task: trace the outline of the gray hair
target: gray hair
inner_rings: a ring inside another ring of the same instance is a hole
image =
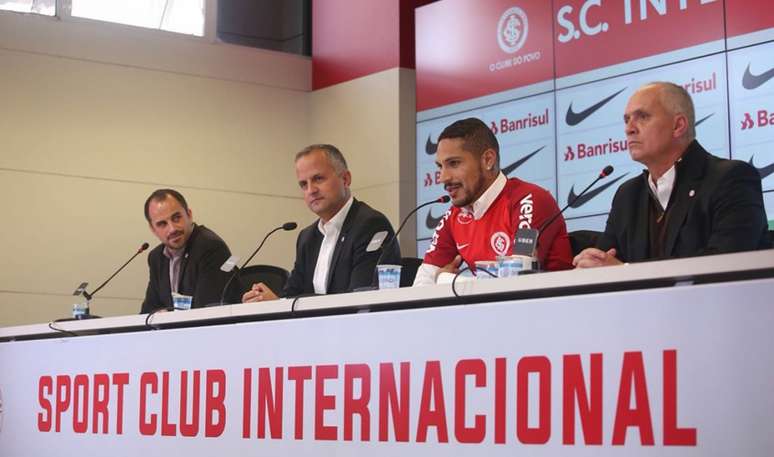
[[[341,173],[348,170],[348,165],[341,151],[335,146],[328,144],[314,144],[306,147],[297,153],[295,157],[296,162],[301,158],[306,156],[317,150],[322,151],[327,157],[332,166],[335,168],[338,173]]]
[[[660,88],[660,100],[663,106],[673,114],[682,114],[687,118],[688,124],[688,128],[685,135],[690,142],[695,138],[695,110],[691,97],[685,88],[675,83],[663,81],[656,81],[647,84],[643,87],[654,86]]]

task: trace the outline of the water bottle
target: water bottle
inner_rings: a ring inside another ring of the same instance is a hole
[[[88,300],[84,302],[74,304],[72,314],[74,319],[82,319],[89,314],[89,307]]]

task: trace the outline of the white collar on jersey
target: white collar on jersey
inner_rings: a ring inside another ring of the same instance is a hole
[[[507,179],[501,171],[495,180],[483,194],[471,205],[462,208],[464,212],[472,213],[475,220],[481,219],[494,201],[500,194],[503,190],[507,182]]]

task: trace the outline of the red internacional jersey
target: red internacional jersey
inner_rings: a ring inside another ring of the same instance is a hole
[[[468,208],[451,207],[439,222],[424,258],[424,263],[442,267],[448,264],[459,254],[466,263],[474,270],[474,261],[489,260],[496,260],[497,256],[512,254],[514,236],[518,228],[538,228],[548,219],[560,210],[550,193],[538,186],[515,178],[509,178],[503,189],[480,218],[476,220]],[[552,271],[572,268],[572,254],[564,219],[560,216],[541,232],[538,241],[538,257],[542,269]]]

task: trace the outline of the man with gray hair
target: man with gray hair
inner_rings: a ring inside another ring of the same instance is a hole
[[[298,182],[308,208],[320,218],[300,232],[297,241],[294,267],[283,291],[273,291],[263,283],[254,284],[242,297],[243,302],[252,302],[309,294],[326,294],[347,292],[372,285],[374,281],[376,265],[382,249],[387,249],[381,261],[387,264],[400,263],[400,251],[397,241],[387,244],[394,234],[391,224],[384,215],[352,197],[350,187],[353,178],[342,153],[335,146],[327,144],[317,144],[306,147],[295,156],[295,169]]]
[[[709,154],[695,139],[695,115],[692,100],[684,88],[670,82],[654,82],[642,86],[629,99],[624,116],[626,134],[631,158],[647,167],[642,175],[629,180],[620,186],[614,198],[604,234],[597,240],[597,247],[585,249],[573,259],[573,265],[581,268],[614,265],[630,262],[754,250],[770,247],[765,211],[763,206],[760,176],[755,168],[744,162],[719,158]]]

